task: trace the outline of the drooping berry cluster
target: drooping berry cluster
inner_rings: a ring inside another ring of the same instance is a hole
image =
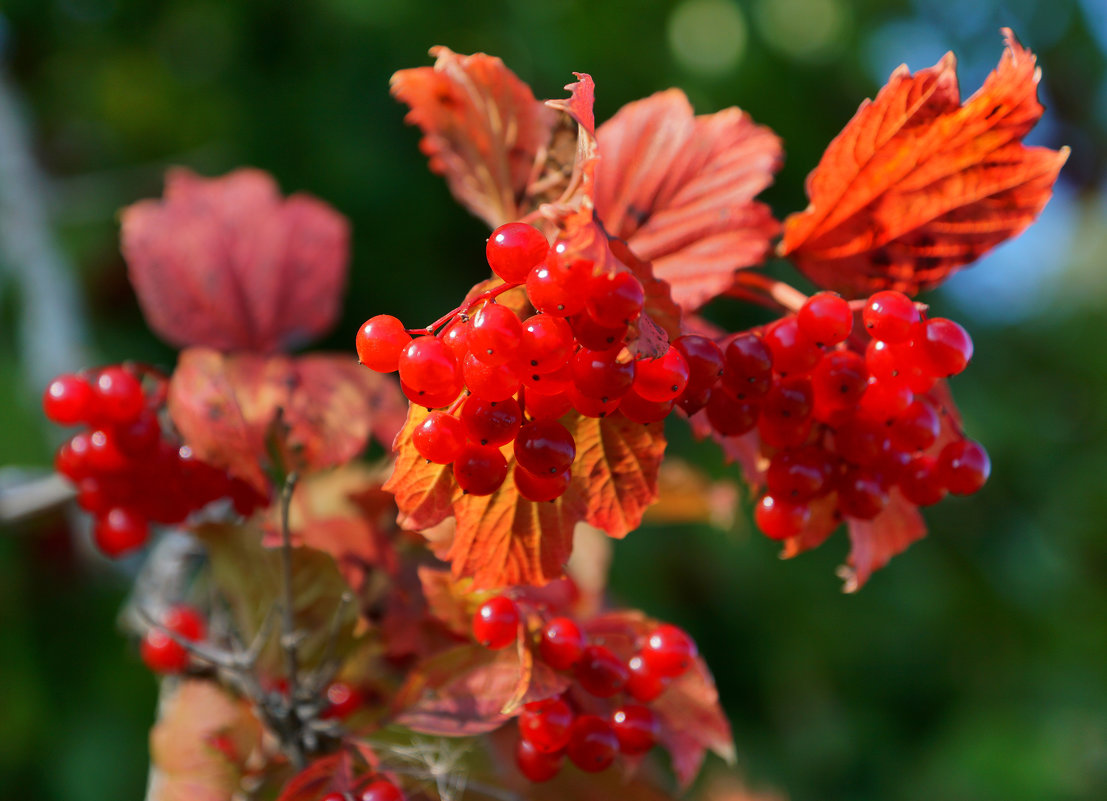
[[[889,493],[897,488],[907,501],[921,507],[939,502],[947,493],[970,494],[980,489],[989,475],[989,458],[981,445],[955,432],[944,436],[941,416],[946,412],[928,395],[938,380],[964,371],[972,356],[972,340],[959,324],[945,318],[925,318],[917,304],[901,293],[886,290],[872,295],[860,309],[861,331],[855,331],[855,309],[837,294],[823,291],[806,301],[797,314],[786,316],[761,332],[747,332],[727,340],[722,350],[709,339],[694,337],[694,356],[688,362],[718,380],[695,398],[686,394],[679,402],[689,414],[704,409],[710,427],[723,436],[738,436],[757,429],[763,456],[768,460],[765,492],[756,504],[755,522],[768,537],[784,539],[800,534],[810,524],[812,503],[834,494],[833,518],[873,519],[889,502]],[[693,353],[692,337],[676,343]]]
[[[44,392],[43,406],[46,416],[57,424],[86,426],[57,450],[54,468],[77,486],[77,503],[96,517],[93,533],[95,544],[108,556],[116,557],[142,546],[148,539],[150,521],[168,524],[181,523],[194,511],[219,498],[230,497],[238,514],[249,515],[266,500],[247,484],[200,460],[169,431],[163,429],[160,411],[165,403],[166,381],[162,375],[123,365],[114,365],[81,374],[64,374],[54,379]]]
[[[596,275],[592,261],[567,259],[560,247],[549,248],[542,234],[527,224],[509,223],[495,230],[487,245],[488,265],[505,283],[478,296],[426,329],[408,330],[397,318],[383,314],[369,319],[355,339],[361,363],[382,373],[398,370],[402,389],[412,402],[432,410],[412,436],[418,453],[434,463],[452,464],[455,477],[463,491],[476,495],[492,494],[507,478],[508,463],[501,449],[514,443],[514,483],[522,497],[534,501],[553,501],[567,490],[576,449],[572,433],[557,421],[572,409],[588,417],[604,417],[618,411],[635,422],[648,423],[665,419],[690,380],[690,368],[683,352],[674,346],[657,359],[634,359],[625,344],[645,306],[643,285],[629,272]],[[504,292],[522,286],[534,314],[518,314],[495,299]]]
[[[660,623],[642,637],[634,653],[625,660],[601,641],[590,642],[578,624],[569,617],[559,616],[543,619],[532,640],[538,657],[554,670],[572,673],[573,684],[563,695],[526,704],[518,718],[520,737],[516,749],[516,762],[521,772],[534,783],[550,780],[560,771],[566,757],[580,770],[598,773],[611,765],[618,753],[633,757],[648,752],[657,741],[660,720],[649,704],[658,699],[672,681],[691,669],[698,652],[694,641],[678,627]],[[492,649],[506,648],[516,642],[520,629],[521,612],[517,603],[506,596],[494,596],[479,606],[473,617],[473,633],[478,642]],[[591,700],[586,711],[573,698],[580,692]]]

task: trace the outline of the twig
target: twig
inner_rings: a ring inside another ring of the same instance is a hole
[[[238,661],[233,654],[206,648],[168,628],[153,617],[151,613],[144,607],[136,607],[139,617],[152,628],[164,634],[187,651],[201,660],[219,668],[231,671],[239,670]]]
[[[808,297],[787,283],[750,270],[739,270],[735,275],[735,285],[725,293],[733,297],[757,303],[772,309],[781,309],[791,312],[797,312]]]

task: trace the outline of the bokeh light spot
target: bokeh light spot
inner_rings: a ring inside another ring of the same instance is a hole
[[[772,47],[794,59],[811,62],[822,61],[840,50],[844,44],[850,21],[848,9],[840,0],[760,0],[753,10],[760,35]]]
[[[681,67],[691,72],[711,76],[721,75],[734,69],[740,60],[745,48],[747,34],[745,20],[739,7],[730,0],[686,0],[675,8],[668,22],[668,41],[673,57]]]

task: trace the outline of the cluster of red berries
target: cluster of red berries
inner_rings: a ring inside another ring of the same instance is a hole
[[[401,790],[389,780],[380,778],[372,779],[372,777],[364,788],[351,793],[331,792],[322,797],[319,801],[404,801],[405,796]]]
[[[573,619],[555,616],[545,621],[536,638],[538,656],[553,669],[573,673],[574,686],[593,699],[613,700],[605,716],[575,709],[570,690],[561,696],[526,704],[518,718],[520,737],[516,749],[516,763],[523,774],[534,783],[550,780],[559,772],[566,757],[582,771],[598,772],[610,767],[618,753],[634,757],[648,752],[658,739],[659,719],[648,704],[660,697],[670,682],[691,668],[698,652],[694,641],[678,627],[660,623],[643,637],[635,653],[625,660],[601,642],[590,643]],[[516,603],[505,596],[496,596],[482,603],[473,616],[473,633],[478,642],[491,649],[506,648],[516,641],[520,626],[520,613]]]
[[[186,647],[167,632],[171,632],[181,639],[191,642],[200,642],[206,638],[206,625],[204,619],[195,608],[185,605],[175,605],[167,611],[162,622],[162,628],[152,627],[146,632],[140,647],[141,657],[149,669],[156,673],[166,674],[183,672],[190,665],[190,655]]]
[[[882,511],[894,487],[916,506],[934,505],[947,494],[971,494],[983,487],[991,467],[983,446],[956,433],[942,438],[942,410],[926,396],[938,379],[960,374],[970,361],[973,349],[970,337],[958,323],[944,318],[926,318],[905,294],[884,290],[869,297],[860,308],[861,331],[855,331],[855,308],[834,292],[821,292],[808,299],[798,313],[780,319],[761,332],[747,332],[731,338],[722,350],[705,338],[696,338],[696,362],[705,374],[713,372],[718,380],[708,392],[683,408],[691,414],[703,407],[709,424],[722,436],[738,436],[757,429],[767,466],[766,491],[756,505],[755,520],[764,534],[780,540],[801,534],[811,520],[811,502],[835,492],[834,518],[872,519]]]
[[[361,363],[379,372],[399,371],[402,390],[413,403],[434,409],[414,432],[414,448],[431,463],[452,464],[458,486],[472,495],[491,495],[507,478],[508,464],[501,448],[514,442],[514,482],[521,496],[532,501],[552,501],[568,487],[576,447],[571,433],[557,420],[572,410],[594,418],[619,412],[633,421],[647,423],[665,419],[690,380],[689,365],[678,346],[656,359],[635,359],[625,347],[631,327],[641,314],[646,300],[642,284],[630,272],[596,275],[592,261],[564,259],[562,247],[551,248],[539,230],[522,223],[507,223],[494,231],[486,250],[489,266],[505,282],[450,313],[427,329],[409,330],[395,317],[381,314],[368,320],[357,333],[356,346]],[[494,299],[506,290],[522,286],[535,313],[524,318]]]
[[[238,513],[247,516],[267,500],[246,483],[198,459],[171,432],[163,430],[160,412],[165,403],[166,383],[164,376],[123,365],[115,365],[82,374],[64,374],[51,381],[43,396],[43,408],[48,419],[62,425],[87,426],[59,448],[55,457],[55,469],[76,485],[79,506],[96,516],[93,536],[97,547],[108,556],[119,556],[146,544],[151,521],[167,524],[181,523],[194,511],[219,498],[230,497]]]

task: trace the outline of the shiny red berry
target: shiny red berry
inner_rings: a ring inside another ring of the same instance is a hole
[[[402,351],[412,338],[407,332],[399,319],[390,315],[377,315],[366,321],[359,330],[355,339],[356,349],[360,363],[375,371],[385,373],[396,371],[399,366],[399,359]]]
[[[370,784],[359,796],[359,801],[404,801],[404,794],[390,781],[383,779],[377,779]]]
[[[810,519],[810,508],[805,502],[779,498],[769,494],[764,494],[755,506],[754,519],[759,530],[768,537],[775,540],[783,540],[800,535]]]
[[[586,306],[588,314],[601,325],[612,326],[629,323],[638,318],[644,308],[645,298],[644,288],[637,278],[628,272],[618,272],[608,275],[597,276],[592,282],[590,297]]]
[[[662,421],[669,416],[676,402],[672,399],[665,401],[652,401],[643,397],[632,387],[619,401],[618,409],[627,419],[640,424],[648,424]]]
[[[43,409],[47,418],[53,422],[62,425],[71,425],[92,420],[96,415],[94,408],[96,401],[92,387],[83,377],[71,374],[63,374],[54,379],[47,387],[43,396]]]
[[[554,475],[563,473],[570,468],[576,458],[576,445],[572,434],[561,424],[553,420],[536,420],[521,427],[515,439],[514,450],[516,459],[521,466],[537,475]]]
[[[698,653],[695,642],[681,629],[670,624],[659,624],[649,633],[641,650],[641,655],[650,669],[660,676],[666,678],[674,678],[681,675],[691,667]]]
[[[644,754],[652,748],[656,742],[661,727],[656,715],[650,708],[636,704],[625,704],[612,712],[611,725],[619,744],[619,750],[623,753],[631,756]]]
[[[637,701],[644,703],[648,703],[658,698],[667,687],[668,679],[659,675],[650,667],[641,654],[636,654],[628,662],[629,677],[626,686],[626,692]]]
[[[947,492],[938,469],[938,459],[928,455],[920,455],[911,459],[899,477],[899,488],[905,499],[918,506],[928,506],[936,504],[944,498]]]
[[[506,282],[515,284],[524,282],[533,268],[544,261],[549,251],[549,245],[544,235],[534,227],[522,222],[511,222],[500,226],[494,230],[488,241],[486,248],[486,256],[489,265],[496,274]]]
[[[800,329],[796,317],[792,315],[779,320],[768,327],[764,334],[764,340],[772,355],[773,367],[775,371],[783,375],[803,375],[809,373],[819,362],[822,356],[822,350],[814,340],[808,338]]]
[[[158,628],[152,628],[147,631],[140,649],[143,662],[152,670],[159,673],[176,673],[185,670],[188,666],[190,659],[187,649],[163,630]],[[193,642],[203,640],[206,627],[203,619],[195,609],[187,606],[180,605],[172,607],[167,613],[163,621],[164,629],[172,632],[182,639]]]
[[[905,342],[911,339],[915,326],[920,322],[920,315],[913,301],[902,293],[895,291],[881,291],[872,295],[865,304],[862,313],[862,321],[869,335],[875,339],[889,343]]]
[[[585,396],[603,400],[616,400],[629,390],[634,381],[636,364],[633,359],[620,360],[618,350],[596,351],[581,348],[571,360],[572,377],[577,390]]]
[[[556,474],[535,474],[516,463],[513,473],[514,483],[520,496],[527,500],[540,503],[552,501],[562,496],[568,488],[571,481],[571,474],[569,470]]]
[[[838,480],[838,510],[846,517],[867,520],[876,517],[884,508],[888,501],[887,491],[879,475],[866,467],[849,467]]]
[[[644,399],[655,402],[666,402],[675,399],[686,388],[690,373],[688,363],[678,349],[670,346],[662,356],[656,359],[638,359],[632,389]]]
[[[576,260],[566,265],[552,252],[549,258],[530,273],[526,281],[526,293],[536,311],[560,317],[570,317],[583,311],[589,296],[588,289],[592,279],[593,263],[585,260]]]
[[[917,398],[891,422],[891,437],[893,445],[909,452],[925,451],[935,442],[940,432],[940,418],[931,403],[924,399]]]
[[[924,325],[924,334],[915,345],[923,350],[926,360],[924,371],[936,377],[949,377],[960,373],[965,369],[973,355],[973,344],[969,335],[962,326],[951,320],[943,318],[931,318]]]
[[[726,391],[718,387],[711,392],[706,407],[706,416],[713,429],[723,436],[739,436],[752,430],[757,424],[761,411],[761,406],[758,402],[737,400]]]
[[[518,609],[514,601],[504,596],[494,596],[480,605],[474,614],[472,622],[474,637],[481,645],[492,650],[497,650],[507,647],[516,641],[520,619]]]
[[[412,401],[424,405],[419,396],[428,395],[437,398],[451,394],[455,398],[462,388],[461,372],[457,361],[449,347],[435,336],[421,336],[414,339],[403,348],[398,361],[399,376],[402,383],[415,392],[416,397],[408,396]]]
[[[544,753],[535,748],[533,744],[521,738],[517,741],[515,753],[516,763],[521,773],[531,782],[540,783],[548,781],[557,775],[560,771],[564,761],[564,753]]]
[[[109,509],[96,519],[93,528],[93,541],[102,553],[112,558],[116,558],[143,546],[149,537],[149,527],[147,519],[136,510],[126,507],[115,507]]]
[[[612,764],[619,747],[619,742],[610,724],[595,715],[581,715],[574,722],[571,730],[567,753],[570,760],[576,767],[586,772],[601,772]]]
[[[959,495],[973,494],[982,488],[990,475],[991,466],[989,457],[983,446],[976,441],[965,439],[947,444],[942,450],[938,458],[938,469],[943,484],[952,494]]]
[[[525,704],[519,715],[518,722],[521,736],[542,753],[554,753],[562,750],[568,745],[570,730],[574,717],[574,713],[567,703],[559,697]]]
[[[333,719],[345,719],[361,708],[364,703],[364,694],[357,688],[343,681],[331,682],[325,692],[327,706],[321,717]]]
[[[572,317],[569,321],[576,343],[585,348],[602,351],[621,347],[625,340],[629,327],[627,323],[620,323],[610,326],[603,325],[598,322],[587,313],[582,313]]]
[[[551,667],[557,670],[569,670],[577,663],[581,656],[585,645],[584,637],[578,625],[568,617],[555,617],[547,622],[542,631],[539,643],[539,655]]]
[[[431,411],[424,420],[415,427],[412,436],[413,445],[422,457],[436,464],[450,464],[455,460],[467,443],[467,432],[464,424],[456,417],[444,411]]]
[[[567,393],[563,393],[552,395],[546,395],[528,391],[523,396],[525,403],[525,412],[528,417],[534,420],[558,420],[572,409],[572,402]]]
[[[101,370],[92,386],[95,397],[94,403],[98,417],[115,424],[133,421],[145,408],[145,398],[141,382],[134,374],[120,366],[110,366]]]
[[[481,361],[473,353],[466,353],[462,360],[462,375],[465,386],[469,389],[472,395],[487,401],[503,401],[513,397],[518,393],[521,386],[520,378],[513,364],[489,365]]]
[[[477,496],[484,496],[492,494],[501,486],[507,475],[507,462],[500,450],[494,446],[469,443],[461,451],[454,460],[453,473],[459,487],[466,493]]]
[[[851,351],[836,351],[825,355],[812,373],[811,378],[816,407],[832,410],[853,408],[858,402],[866,391],[869,375],[864,358],[858,354]]]
[[[766,475],[766,485],[770,494],[776,498],[798,502],[809,500],[829,489],[834,470],[835,460],[820,446],[805,446],[795,449],[788,449],[779,451],[771,457]]]
[[[471,440],[482,445],[499,446],[506,444],[514,440],[522,422],[522,413],[518,403],[513,397],[500,401],[489,401],[475,396],[469,397],[463,405],[459,416]]]
[[[505,306],[494,302],[490,302],[482,306],[470,320],[470,330],[467,342],[470,353],[484,363],[494,366],[514,361],[519,356],[522,333],[522,325],[517,315]]]
[[[557,369],[567,363],[573,352],[573,331],[566,319],[538,313],[522,322],[519,355],[520,360],[527,370],[540,374],[547,373]]]
[[[602,645],[592,645],[584,648],[582,654],[575,667],[575,675],[578,682],[585,691],[594,696],[601,698],[608,698],[620,692],[626,685],[629,675],[626,665],[607,647]]]
[[[804,337],[820,345],[831,346],[844,341],[850,334],[853,324],[853,315],[848,302],[835,292],[824,291],[811,296],[803,305],[797,315],[797,322]]]

